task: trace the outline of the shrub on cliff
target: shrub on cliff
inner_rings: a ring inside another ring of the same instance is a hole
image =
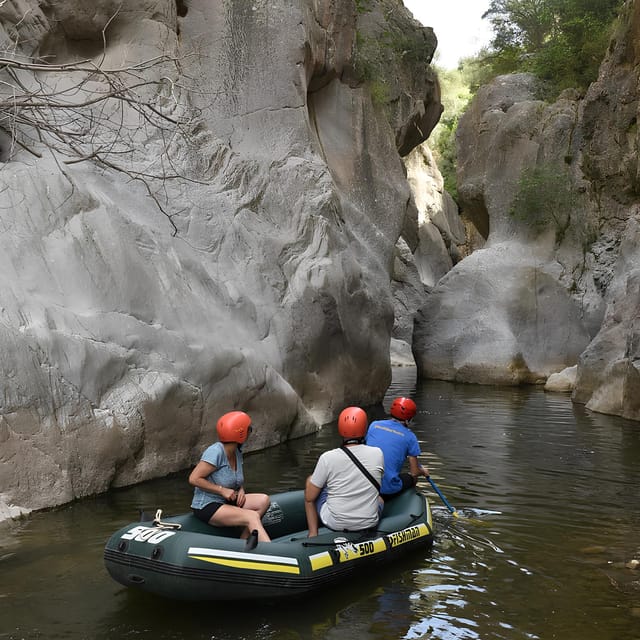
[[[534,234],[541,233],[548,229],[554,230],[557,244],[561,244],[568,232],[586,249],[595,239],[593,221],[586,216],[586,210],[580,194],[576,189],[566,168],[551,163],[533,166],[524,170],[517,185],[517,191],[509,212],[512,217],[531,229]]]
[[[562,236],[566,230],[569,222],[569,213],[575,205],[575,198],[570,179],[566,172],[552,165],[539,165],[524,170],[518,184],[518,189],[510,210],[511,216],[537,231],[541,231],[549,227],[555,228],[557,235]]]

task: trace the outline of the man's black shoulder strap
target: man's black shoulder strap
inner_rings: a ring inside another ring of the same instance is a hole
[[[368,479],[376,488],[379,493],[380,489],[380,485],[378,482],[363,465],[359,459],[344,445],[341,448],[352,460],[356,465]]]

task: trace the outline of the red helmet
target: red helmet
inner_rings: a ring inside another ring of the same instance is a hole
[[[240,411],[233,411],[223,415],[218,421],[216,426],[218,437],[221,442],[235,442],[242,445],[246,440],[250,431],[251,419],[247,413]]]
[[[412,419],[417,414],[417,407],[414,401],[405,397],[398,397],[393,400],[390,410],[390,414],[395,418],[402,421],[407,421]]]
[[[364,438],[367,428],[367,416],[364,410],[358,407],[346,407],[340,414],[338,420],[338,430],[343,439],[355,439]]]

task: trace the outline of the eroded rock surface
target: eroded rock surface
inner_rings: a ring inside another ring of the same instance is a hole
[[[456,381],[492,384],[542,383],[551,374],[574,364],[597,330],[602,316],[602,300],[584,266],[585,258],[578,231],[566,230],[559,248],[557,228],[549,228],[536,233],[512,215],[512,207],[523,172],[539,163],[556,163],[559,155],[571,154],[579,104],[573,95],[568,95],[548,106],[538,98],[539,87],[533,75],[521,75],[498,77],[492,84],[482,88],[461,121],[458,131],[459,156],[459,193],[464,211],[487,237],[486,246],[458,263],[434,288],[416,319],[413,348],[420,375]]]
[[[638,37],[640,21],[640,3],[631,0],[625,6],[618,29],[596,81],[584,97],[569,89],[553,103],[544,102],[542,88],[530,74],[499,77],[480,90],[458,128],[458,188],[462,209],[487,239],[486,247],[460,262],[434,287],[416,319],[413,350],[421,374],[428,376],[479,383],[543,383],[548,377],[576,367],[575,379],[562,384],[564,388],[574,388],[573,399],[595,410],[640,420],[637,331],[638,303],[638,214],[639,210],[637,125],[639,92]]]
[[[352,3],[328,0],[229,2],[155,0],[40,3],[36,0],[8,0],[0,4],[0,42],[7,56],[22,67],[4,66],[2,96],[5,101],[23,86],[38,97],[57,95],[62,103],[53,111],[24,108],[24,118],[3,132],[0,202],[0,365],[3,382],[0,416],[0,512],[46,506],[186,468],[214,438],[213,426],[219,414],[238,407],[251,413],[255,427],[249,448],[268,446],[311,431],[334,417],[346,404],[379,402],[390,381],[389,344],[393,315],[390,279],[397,241],[406,222],[411,196],[400,157],[427,137],[441,113],[437,80],[428,67],[436,42],[432,31],[417,24],[397,1],[381,0],[356,13]],[[391,33],[380,60],[355,47],[356,33],[371,42]],[[383,94],[373,93],[374,81],[386,88]]]

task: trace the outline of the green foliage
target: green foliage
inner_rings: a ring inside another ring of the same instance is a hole
[[[371,98],[373,103],[377,105],[383,105],[388,102],[389,98],[389,88],[387,84],[384,80],[373,80],[369,82],[369,87]]]
[[[444,187],[456,201],[458,200],[456,171],[457,163],[457,152],[455,140],[455,134],[458,121],[457,117],[444,122],[435,140],[434,154],[438,167],[443,177]]]
[[[508,58],[506,52],[501,56],[500,60],[492,57],[492,53],[488,48],[484,48],[475,56],[464,58],[460,60],[458,69],[468,86],[471,95],[474,95],[480,87],[487,84],[497,75],[505,73],[510,73],[516,66],[515,62],[510,61],[505,62]],[[491,64],[487,64],[487,60],[492,60]]]
[[[623,4],[623,0],[492,0],[483,17],[491,22],[494,32],[491,51],[485,52],[482,59],[494,75],[526,71],[531,72],[547,82],[552,96],[569,87],[584,89],[596,79],[599,66],[606,51],[614,22]]]
[[[400,58],[411,64],[424,67],[430,64],[431,58],[431,53],[426,40],[422,40],[392,29],[386,29],[376,38],[366,37],[357,30],[356,34],[354,60],[354,68],[361,81],[368,82],[375,80],[379,80],[389,72],[390,65],[395,58]]]
[[[428,45],[427,39],[423,40],[413,37],[401,32],[385,31],[381,41],[383,47],[388,47],[397,55],[406,61],[416,66],[425,67],[431,63],[432,52]]]
[[[514,219],[518,220],[536,232],[541,232],[549,228],[555,228],[557,242],[560,243],[570,224],[571,216],[578,204],[578,197],[566,169],[557,165],[546,164],[530,168],[523,171],[518,184],[518,190],[511,207],[510,214]]]
[[[433,131],[429,141],[439,169],[444,179],[444,186],[454,199],[457,199],[457,188],[456,171],[457,159],[455,135],[459,119],[466,108],[472,96],[468,75],[462,70],[444,70],[436,67],[440,81],[441,93],[441,99],[444,109],[443,114]]]
[[[370,12],[372,9],[371,4],[372,0],[355,0],[355,4],[356,12],[359,14]]]
[[[359,79],[363,82],[370,82],[379,72],[377,60],[377,49],[374,42],[357,31],[355,40],[354,67],[356,73]]]
[[[386,56],[389,52],[384,49],[377,40],[363,36],[360,32],[356,32],[356,44],[354,58],[354,69],[360,81],[368,85],[373,103],[379,105],[383,105],[389,100],[390,90],[386,79],[385,68],[387,65],[386,61]]]
[[[418,68],[425,68],[430,64],[432,52],[428,40],[408,34],[388,23],[388,27],[378,34],[375,38],[363,35],[360,31],[356,31],[354,58],[354,70],[358,79],[369,86],[373,102],[381,105],[389,102],[392,91],[391,88],[394,81],[394,69],[398,69],[398,64],[409,64]]]

